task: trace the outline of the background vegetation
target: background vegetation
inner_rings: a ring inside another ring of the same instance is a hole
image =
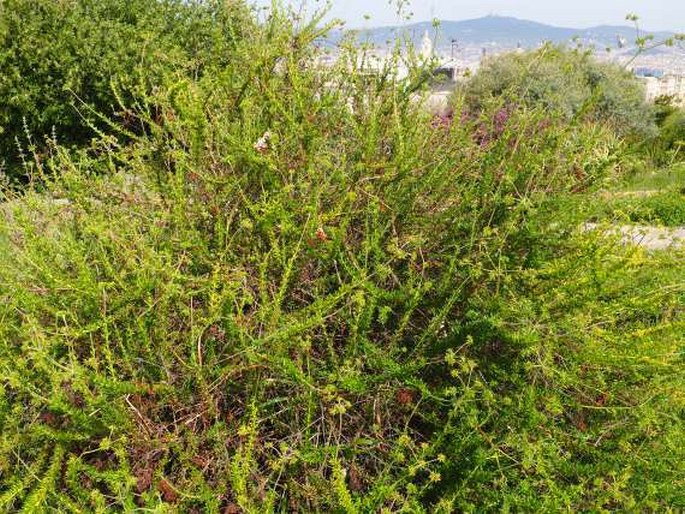
[[[428,74],[418,67],[400,81],[390,66],[377,75],[359,72],[364,52],[344,43],[335,66],[318,66],[321,19],[294,19],[278,9],[262,23],[240,3],[145,3],[137,7],[159,27],[177,27],[179,9],[214,37],[205,54],[181,38],[168,47],[159,41],[160,59],[134,66],[143,87],[130,87],[113,113],[91,96],[95,123],[84,124],[58,96],[51,101],[66,113],[62,131],[98,129],[94,141],[66,147],[51,139],[21,167],[30,184],[5,189],[0,228],[0,503],[4,511],[307,512],[426,512],[674,510],[685,508],[683,354],[685,315],[681,250],[660,254],[618,245],[609,236],[581,230],[588,212],[579,201],[634,169],[635,156],[613,116],[576,116],[545,102],[511,102],[511,95],[483,95],[477,106],[458,95],[453,117],[433,118],[414,100]],[[48,22],[91,5],[81,1],[21,4],[43,14]],[[83,68],[87,92],[115,95],[99,68]],[[12,96],[0,96],[7,127],[18,127],[33,105],[11,112]],[[61,55],[60,43],[47,32],[35,47]],[[227,19],[242,31],[221,33],[208,19]],[[124,23],[110,28],[111,40],[131,41]],[[38,76],[30,86],[48,90],[50,82]],[[71,64],[59,64],[59,73],[68,77]],[[95,9],[91,23],[110,13]],[[583,111],[600,113],[593,100]],[[134,46],[123,45],[121,63]]]
[[[240,2],[167,0],[161,1],[135,0],[68,0],[64,1],[4,0],[0,4],[0,131],[0,154],[13,175],[21,174],[17,168],[22,152],[29,160],[31,153],[43,154],[45,136],[57,138],[61,144],[84,146],[103,128],[99,115],[115,119],[133,130],[137,128],[126,110],[133,98],[149,93],[162,84],[164,76],[173,73],[197,78],[211,69],[225,65],[236,40],[244,38],[253,20],[247,16],[248,9]]]
[[[579,48],[570,49],[560,46],[545,45],[540,49],[507,54],[489,58],[474,78],[466,83],[463,92],[470,106],[479,107],[483,99],[492,95],[505,98],[513,104],[523,103],[530,106],[543,106],[554,112],[559,113],[568,121],[592,121],[610,125],[614,131],[623,136],[632,136],[642,139],[656,136],[655,116],[644,100],[645,96],[643,88],[631,73],[618,64],[599,62],[594,58],[591,50]]]
[[[676,105],[676,98],[669,96],[664,96],[656,99],[655,103],[656,117],[656,121],[660,129],[659,134],[655,139],[651,140],[650,156],[653,161],[661,165],[671,165],[676,162],[684,162],[683,152],[685,152],[685,109]]]

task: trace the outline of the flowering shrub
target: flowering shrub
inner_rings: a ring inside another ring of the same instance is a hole
[[[121,142],[104,133],[91,151],[74,152],[52,143],[46,156],[27,166],[36,184],[19,197],[6,190],[0,225],[0,508],[5,511],[352,512],[424,512],[604,510],[661,510],[682,504],[683,422],[681,354],[684,291],[670,274],[680,270],[682,256],[659,257],[659,273],[651,270],[648,256],[624,250],[580,230],[572,212],[558,208],[569,195],[621,170],[623,145],[612,131],[598,124],[568,124],[541,109],[492,103],[463,122],[435,126],[413,99],[426,70],[413,70],[405,81],[388,72],[372,78],[348,64],[362,61],[354,48],[345,49],[337,65],[321,70],[313,43],[322,36],[318,21],[292,20],[278,10],[247,39],[238,41],[225,67],[211,74],[175,77],[130,106],[128,122],[145,129]]]

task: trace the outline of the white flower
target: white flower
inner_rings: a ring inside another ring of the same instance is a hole
[[[263,135],[254,145],[254,149],[258,152],[264,154],[269,150],[269,144],[271,137],[270,131],[266,131]]]

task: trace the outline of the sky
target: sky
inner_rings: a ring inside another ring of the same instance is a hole
[[[490,14],[509,16],[571,28],[582,28],[599,25],[620,25],[629,24],[624,20],[627,13],[639,14],[641,27],[650,31],[667,30],[677,32],[685,32],[685,0],[484,0],[412,0],[404,10],[414,12],[413,21],[424,21],[436,18],[444,20],[459,20],[476,18]],[[396,13],[396,4],[398,0],[392,0],[393,5],[387,0],[332,0],[331,16],[345,20],[349,28],[359,28],[401,24],[401,20]],[[306,0],[309,9],[326,4],[325,0]],[[257,4],[270,5],[270,0],[255,0]],[[299,5],[302,0],[290,0],[295,5]]]

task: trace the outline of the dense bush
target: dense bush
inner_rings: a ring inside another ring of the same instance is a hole
[[[676,109],[664,119],[663,123],[660,128],[660,132],[656,141],[658,154],[661,157],[660,162],[665,163],[676,161],[682,162],[685,161],[685,110],[681,109]]]
[[[631,73],[615,64],[598,62],[588,51],[546,45],[538,50],[507,54],[487,59],[480,69],[462,88],[471,107],[479,107],[483,100],[491,96],[503,97],[515,104],[523,103],[530,106],[541,106],[553,112],[562,114],[567,120],[581,119],[609,123],[619,134],[641,138],[654,136],[656,130],[653,113],[646,103],[642,86]]]
[[[146,130],[120,146],[105,135],[94,151],[71,153],[54,144],[44,159],[29,166],[41,187],[4,203],[0,226],[0,508],[4,510],[235,512],[413,512],[605,510],[656,510],[683,507],[683,464],[682,287],[663,288],[680,270],[678,259],[621,250],[577,229],[576,217],[555,207],[566,193],[590,187],[619,168],[622,146],[611,131],[598,124],[568,124],[540,109],[492,102],[479,117],[459,116],[436,123],[412,100],[423,69],[400,82],[388,71],[375,78],[356,72],[353,48],[331,69],[316,67],[317,22],[293,24],[278,13],[237,45],[223,70],[197,78],[169,78],[130,114]],[[659,258],[658,272],[644,265]]]
[[[601,207],[600,219],[609,217],[619,220],[642,224],[671,226],[676,227],[685,226],[685,193],[681,191],[667,191],[655,194],[649,194],[641,197],[637,196],[620,197],[607,202]]]
[[[32,143],[41,150],[45,135],[54,136],[63,143],[84,146],[96,134],[90,124],[102,127],[97,115],[112,117],[116,112],[126,117],[121,100],[128,106],[132,99],[159,86],[163,76],[172,73],[196,77],[203,74],[207,68],[222,67],[228,62],[233,44],[251,25],[243,3],[208,0],[189,2],[181,0],[3,0],[0,7],[0,162],[5,161],[12,174],[20,173],[18,144],[26,150]]]
[[[670,166],[677,162],[685,162],[685,110],[678,106],[675,97],[670,95],[662,95],[655,100],[654,105],[655,115],[658,131],[653,138],[648,139],[642,146],[645,155],[649,156],[651,161],[658,166]]]

